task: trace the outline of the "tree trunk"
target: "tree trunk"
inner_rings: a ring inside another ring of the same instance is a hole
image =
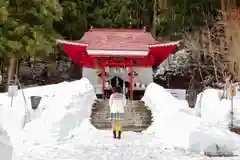
[[[14,80],[14,76],[16,72],[16,70],[17,58],[13,56],[13,58],[12,56],[9,60],[8,75],[8,85],[12,85],[10,84],[15,83]]]
[[[157,0],[154,0],[153,10],[153,14],[152,27],[152,35],[156,40],[157,35],[156,34],[156,25],[157,11]]]
[[[225,0],[220,0],[221,5],[221,9],[224,13],[225,9]]]
[[[228,5],[228,8],[236,8],[237,6],[236,0],[229,0],[227,1]]]
[[[160,9],[167,9],[168,7],[168,0],[158,0],[158,5]]]

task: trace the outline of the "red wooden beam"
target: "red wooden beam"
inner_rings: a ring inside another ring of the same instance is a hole
[[[102,75],[101,73],[102,77],[101,75],[102,81],[102,98],[105,99],[105,71],[106,63],[105,59],[102,59]]]
[[[130,67],[130,95],[132,101],[133,99],[133,65],[131,62]]]

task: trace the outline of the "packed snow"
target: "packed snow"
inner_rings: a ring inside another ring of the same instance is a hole
[[[195,108],[197,115],[201,117],[205,121],[214,125],[218,125],[219,126],[228,128],[231,124],[232,116],[231,117],[232,106],[233,108],[233,126],[240,127],[240,91],[237,90],[237,94],[233,97],[233,101],[231,102],[231,99],[224,96],[224,92],[223,90],[213,89],[206,89],[201,93],[197,96],[197,100],[195,106]],[[231,104],[233,102],[233,107]]]
[[[207,159],[200,153],[207,152],[215,153],[220,152],[238,154],[238,149],[240,142],[239,137],[225,128],[206,121],[202,117],[198,117],[195,109],[190,109],[186,100],[179,100],[175,98],[163,88],[153,83],[149,84],[142,99],[152,112],[153,116],[153,123],[147,130],[141,133],[128,132],[124,132],[121,140],[116,140],[112,138],[112,134],[110,130],[98,130],[91,124],[89,120],[93,103],[96,97],[94,92],[94,88],[86,78],[82,78],[81,80],[72,82],[65,82],[54,85],[24,89],[24,98],[21,90],[14,99],[13,107],[10,107],[10,98],[5,94],[0,95],[0,124],[2,124],[2,131],[5,131],[0,138],[0,149],[4,147],[9,147],[4,154],[0,151],[0,159],[8,160],[7,156],[10,157],[13,151],[13,160],[36,160],[57,159],[59,160],[100,159],[146,159],[161,159],[174,160]],[[41,96],[42,98],[38,108],[34,111],[31,107],[30,102],[30,96]],[[25,107],[28,107],[29,117],[26,121],[26,112]],[[239,157],[233,157],[227,159],[239,159]],[[23,101],[26,96],[26,102]]]
[[[152,134],[163,139],[165,143],[174,147],[192,151],[199,153],[202,152],[210,152],[214,151],[211,146],[215,146],[227,154],[233,153],[238,149],[240,142],[240,137],[234,133],[230,132],[227,128],[214,125],[210,122],[220,119],[218,115],[218,110],[215,110],[215,113],[211,112],[212,115],[207,115],[210,114],[206,111],[202,116],[205,116],[209,118],[201,118],[195,115],[194,109],[189,108],[186,101],[175,99],[171,94],[166,92],[164,88],[152,82],[147,88],[144,95],[143,100],[147,106],[151,109],[154,119],[152,124],[144,133]],[[217,98],[209,96],[208,97],[212,103],[208,104],[208,103],[202,105],[204,109],[204,105],[209,105],[214,108],[215,102]],[[220,111],[219,115],[222,115],[222,112]],[[214,120],[208,120],[212,118]],[[210,111],[212,109],[209,107]],[[205,109],[207,110],[207,106]]]
[[[6,131],[2,129],[1,124],[0,127],[0,158],[6,160],[12,160],[12,158],[13,148],[8,135],[7,135]]]

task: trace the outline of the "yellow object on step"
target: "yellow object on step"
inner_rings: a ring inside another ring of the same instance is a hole
[[[116,129],[116,136],[120,135],[119,134],[119,122],[120,121],[116,120],[116,127],[115,125]]]

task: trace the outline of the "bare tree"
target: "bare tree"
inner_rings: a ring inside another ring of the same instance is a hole
[[[240,53],[239,55],[240,47],[240,9],[230,9],[228,8],[226,12],[223,12],[224,16],[218,21],[213,25],[209,26],[206,22],[206,26],[199,31],[186,35],[184,42],[185,47],[186,51],[185,58],[181,60],[184,61],[182,68],[184,68],[184,74],[192,77],[193,85],[192,87],[198,85],[202,86],[203,88],[207,86],[223,87],[226,80],[230,78],[233,81],[240,81]]]

